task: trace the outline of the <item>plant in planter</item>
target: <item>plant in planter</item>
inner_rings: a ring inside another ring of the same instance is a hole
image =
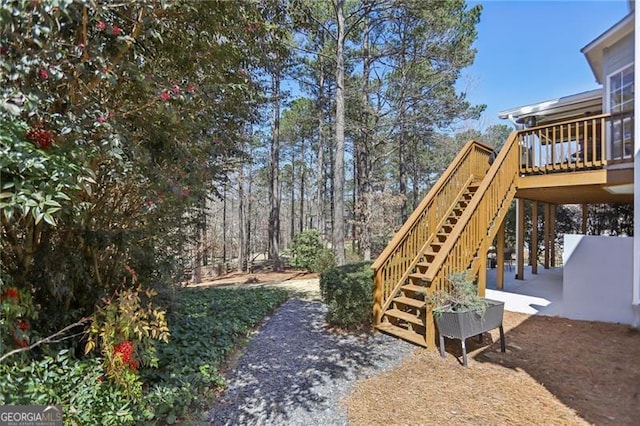
[[[499,328],[501,345],[501,351],[505,353],[504,333],[502,324],[504,308],[504,302],[484,298],[477,295],[477,288],[467,271],[463,271],[452,274],[448,278],[452,285],[450,291],[437,291],[429,297],[429,302],[434,306],[433,313],[439,335],[441,356],[445,358],[444,343],[444,337],[459,339],[461,343],[463,355],[463,366],[467,365],[466,347],[465,340],[469,337],[478,335],[495,328]]]

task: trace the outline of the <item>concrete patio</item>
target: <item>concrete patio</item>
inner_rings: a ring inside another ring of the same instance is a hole
[[[497,269],[487,269],[487,276],[486,297],[492,299],[505,302],[505,309],[509,311],[548,316],[563,316],[562,301],[563,292],[562,287],[562,268],[555,268],[545,269],[539,265],[537,275],[531,274],[531,266],[526,266],[524,272],[524,280],[515,280],[515,267],[504,266],[504,290],[496,290],[496,281]]]

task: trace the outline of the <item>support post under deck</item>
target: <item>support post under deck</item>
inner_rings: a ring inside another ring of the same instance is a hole
[[[531,244],[530,258],[531,274],[538,274],[537,266],[538,268],[538,201],[533,201],[531,211],[532,221]]]
[[[517,219],[516,230],[516,243],[517,249],[516,254],[517,260],[516,258],[517,268],[516,279],[520,280],[524,280],[524,242],[525,206],[525,199],[517,199],[517,204],[516,215]]]
[[[497,289],[502,290],[504,286],[504,273],[505,251],[505,222],[504,219],[498,229],[496,237],[496,258],[497,266],[496,285]]]
[[[544,210],[544,217],[545,215],[544,224],[544,268],[549,270],[550,237],[551,217],[551,209],[549,203],[545,203]]]
[[[551,216],[550,227],[551,225],[550,234],[550,239],[549,243],[550,247],[550,264],[551,268],[556,267],[556,251],[555,247],[556,227],[556,219],[557,205],[551,204],[550,208],[551,210]]]

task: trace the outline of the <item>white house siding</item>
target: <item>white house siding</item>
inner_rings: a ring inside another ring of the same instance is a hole
[[[620,70],[634,61],[634,34],[632,33],[623,38],[616,43],[604,50],[603,60],[604,76],[605,78],[615,72]]]
[[[633,237],[613,237],[574,235],[565,235],[563,255],[563,316],[572,319],[601,321],[628,324],[634,324],[634,311],[632,306],[633,280]]]

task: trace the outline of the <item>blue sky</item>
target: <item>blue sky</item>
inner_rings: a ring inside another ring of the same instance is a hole
[[[579,50],[628,14],[627,0],[575,1],[505,1],[491,0],[469,3],[470,5],[483,4],[483,10],[478,29],[478,38],[474,45],[478,51],[474,64],[465,70],[458,86],[461,90],[465,90],[470,101],[476,104],[486,104],[487,108],[481,121],[482,127],[497,123],[509,124],[506,120],[498,120],[497,111],[581,92],[599,87],[584,56]]]

